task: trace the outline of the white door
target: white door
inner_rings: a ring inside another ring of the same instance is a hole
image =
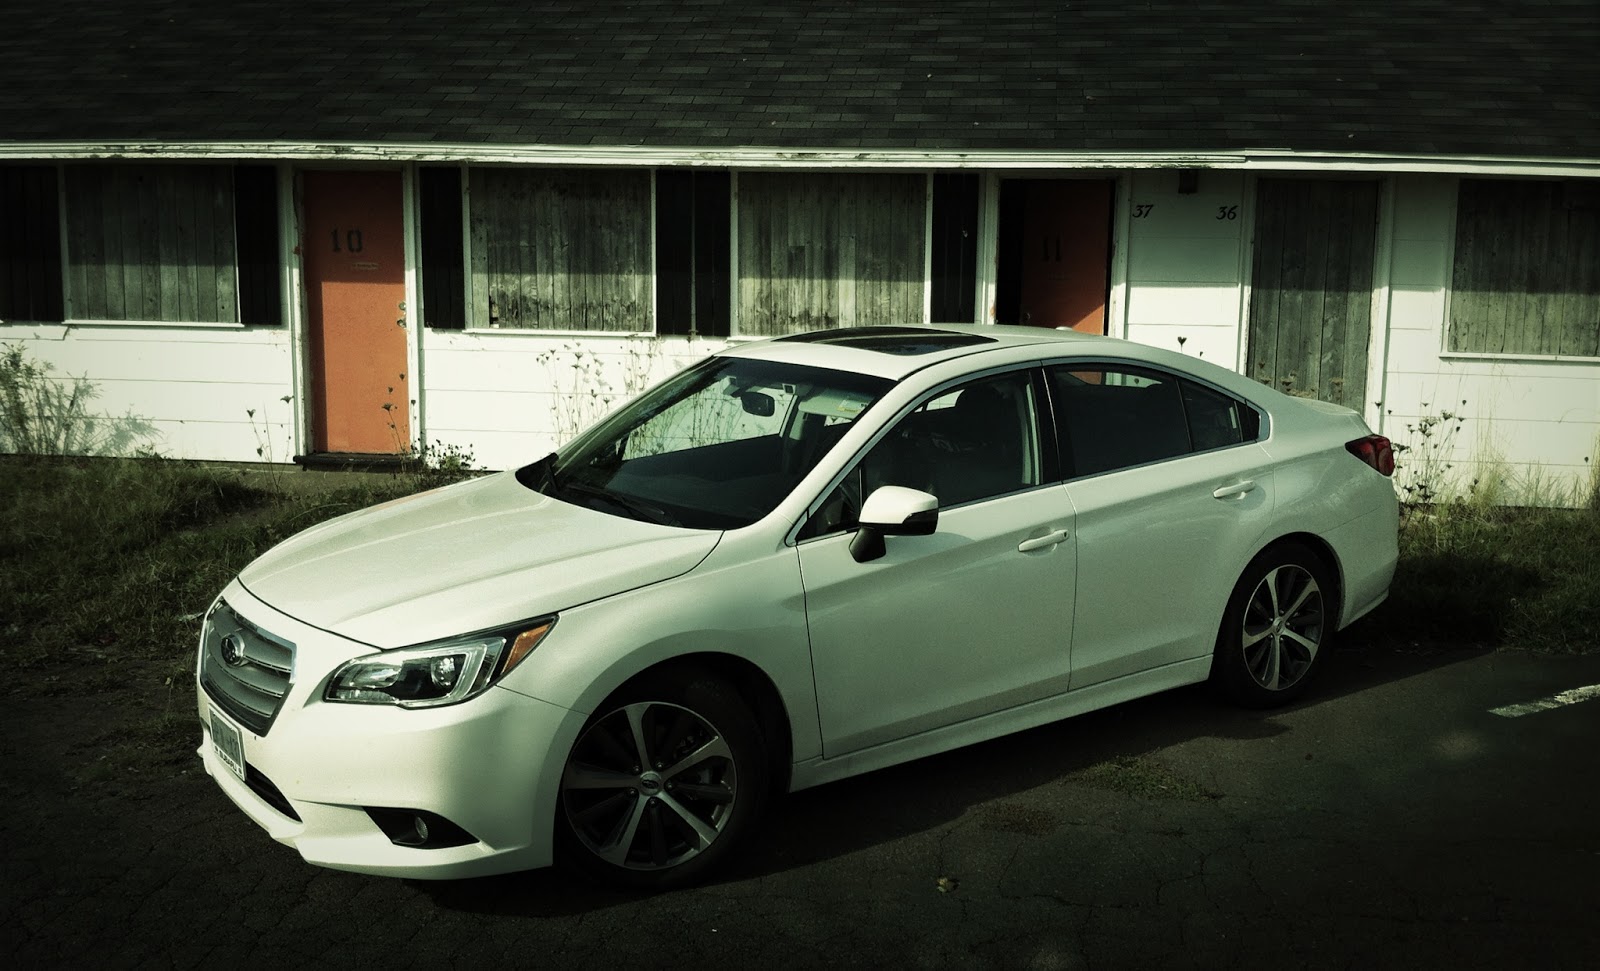
[[[810,528],[799,548],[825,756],[830,758],[1063,692],[1068,685],[1075,565],[1072,507],[1060,483],[1047,483],[1039,442],[1040,395],[1028,369],[980,380],[937,393],[900,421],[853,470],[820,515],[832,520]],[[940,497],[939,523],[931,536],[888,536],[885,556],[857,563],[848,549],[859,498],[887,484],[910,486]]]
[[[1275,492],[1270,459],[1258,443],[1259,417],[1244,404],[1213,389],[1162,372],[1133,367],[1071,365],[1047,368],[1060,419],[1066,488],[1077,513],[1078,580],[1072,656],[1072,689],[1211,654],[1229,594],[1267,527]]]

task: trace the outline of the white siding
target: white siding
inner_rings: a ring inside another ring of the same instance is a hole
[[[1382,392],[1382,431],[1413,450],[1401,460],[1412,464],[1401,475],[1427,474],[1415,457],[1427,453],[1438,454],[1432,474],[1457,490],[1479,478],[1497,479],[1510,487],[1509,501],[1562,498],[1584,501],[1594,484],[1593,473],[1600,433],[1600,364],[1540,361],[1536,358],[1481,360],[1443,355],[1456,180],[1448,176],[1396,176],[1386,386]],[[1430,442],[1443,444],[1434,450],[1420,431],[1428,419],[1450,412],[1463,420],[1435,426]],[[1451,425],[1458,429],[1444,438],[1440,432]]]
[[[252,329],[143,326],[76,326],[13,324],[0,326],[0,344],[19,346],[30,360],[50,366],[58,381],[86,378],[97,390],[86,410],[104,422],[148,429],[152,434],[138,440],[141,447],[171,458],[232,461],[289,461],[297,450],[292,384],[291,343],[287,328]]]
[[[628,398],[700,358],[726,346],[725,341],[674,337],[653,338],[544,336],[528,333],[498,333],[427,330],[423,332],[422,376],[425,438],[428,445],[454,446],[471,453],[477,465],[488,468],[514,468],[555,449]]]
[[[1202,172],[1195,194],[1179,194],[1176,170],[1134,172],[1128,181],[1134,217],[1128,221],[1127,320],[1110,322],[1109,333],[1144,343],[1184,352],[1227,367],[1237,367],[1241,311],[1242,269],[1249,214],[1244,198],[1245,176],[1235,172]],[[1147,205],[1147,215],[1137,215]]]

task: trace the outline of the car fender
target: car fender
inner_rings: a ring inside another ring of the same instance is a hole
[[[573,711],[586,718],[624,683],[657,665],[690,655],[719,654],[744,660],[762,672],[777,690],[787,717],[795,760],[818,756],[821,746],[802,587],[796,550],[771,537],[784,531],[757,526],[729,532],[708,559],[688,574],[561,612],[553,632],[530,656],[500,683],[505,688]]]

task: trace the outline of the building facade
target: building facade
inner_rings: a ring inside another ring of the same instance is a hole
[[[64,377],[86,377],[106,423],[135,422],[143,446],[172,457],[273,462],[402,454],[434,446],[468,450],[480,465],[509,468],[550,451],[625,396],[728,342],[831,326],[960,323],[1070,327],[1184,351],[1290,392],[1343,403],[1408,448],[1400,482],[1463,490],[1489,479],[1519,488],[1526,499],[1582,502],[1600,459],[1600,92],[1575,77],[1564,101],[1539,103],[1590,128],[1531,146],[1507,119],[1471,128],[1472,104],[1424,110],[1452,93],[1447,71],[1409,115],[1380,107],[1397,96],[1368,84],[1352,119],[1317,120],[1334,100],[1306,90],[1286,101],[1276,68],[1216,110],[1231,119],[1275,107],[1238,131],[1202,119],[1193,130],[1161,121],[1192,116],[1218,97],[1190,95],[1190,115],[1163,114],[1164,93],[1112,63],[1068,96],[1058,76],[1046,90],[1016,74],[952,80],[942,114],[902,111],[929,40],[901,52],[891,105],[833,53],[826,67],[765,77],[739,68],[717,84],[674,71],[701,61],[668,58],[605,95],[560,88],[546,51],[526,76],[555,88],[561,120],[503,133],[450,128],[443,117],[461,90],[443,71],[387,80],[434,119],[423,133],[331,114],[326,99],[307,108],[304,125],[234,124],[229,138],[206,113],[161,116],[148,91],[78,91],[82,114],[59,120],[26,90],[0,105],[0,339]],[[1135,92],[1133,129],[1093,129],[1063,123],[1063,111],[1092,111],[1099,82],[1115,94],[1119,78]],[[1584,4],[1565,8],[1570,21],[1522,29],[1575,64],[1585,26],[1600,35]],[[267,74],[251,83],[248,60],[236,96],[314,98],[321,86]],[[465,99],[463,113],[480,121],[526,120],[528,103]],[[672,45],[672,30],[610,38],[614,58]],[[1053,105],[1054,125],[1009,126],[1003,138],[975,136],[975,129]],[[884,119],[881,134],[843,146],[853,105]],[[1051,64],[1083,56],[1071,32],[1029,44],[1053,43]],[[1052,4],[1006,4],[1018,17],[1056,17]],[[927,28],[937,37],[978,29],[969,18]],[[1240,148],[1252,138],[1282,135],[1294,148]],[[799,111],[832,127],[775,128]],[[559,4],[562,19],[598,32],[604,25]],[[771,109],[769,145],[749,112]],[[778,26],[757,24],[770,60]],[[615,108],[631,96],[654,113]],[[588,74],[616,72],[597,54]],[[156,113],[122,120],[119,106]]]

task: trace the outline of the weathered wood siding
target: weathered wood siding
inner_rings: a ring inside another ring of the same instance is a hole
[[[1378,186],[1377,182],[1262,179],[1257,186],[1253,275],[1251,285],[1247,374],[1288,393],[1311,396],[1361,410],[1365,404],[1368,351],[1370,332]]]
[[[470,172],[472,315],[469,326],[555,330],[638,332],[651,329],[651,303],[650,176],[648,172],[502,169],[480,168]]]
[[[786,173],[741,173],[738,182],[738,332],[749,335],[774,335],[838,326],[919,322],[923,320],[927,184],[925,175],[796,174]]]
[[[74,165],[66,168],[69,315],[77,319],[188,322],[238,322],[233,178],[231,166]]]
[[[1473,353],[1600,357],[1600,193],[1552,181],[1467,180],[1461,180],[1458,195],[1450,313],[1449,350]]]

